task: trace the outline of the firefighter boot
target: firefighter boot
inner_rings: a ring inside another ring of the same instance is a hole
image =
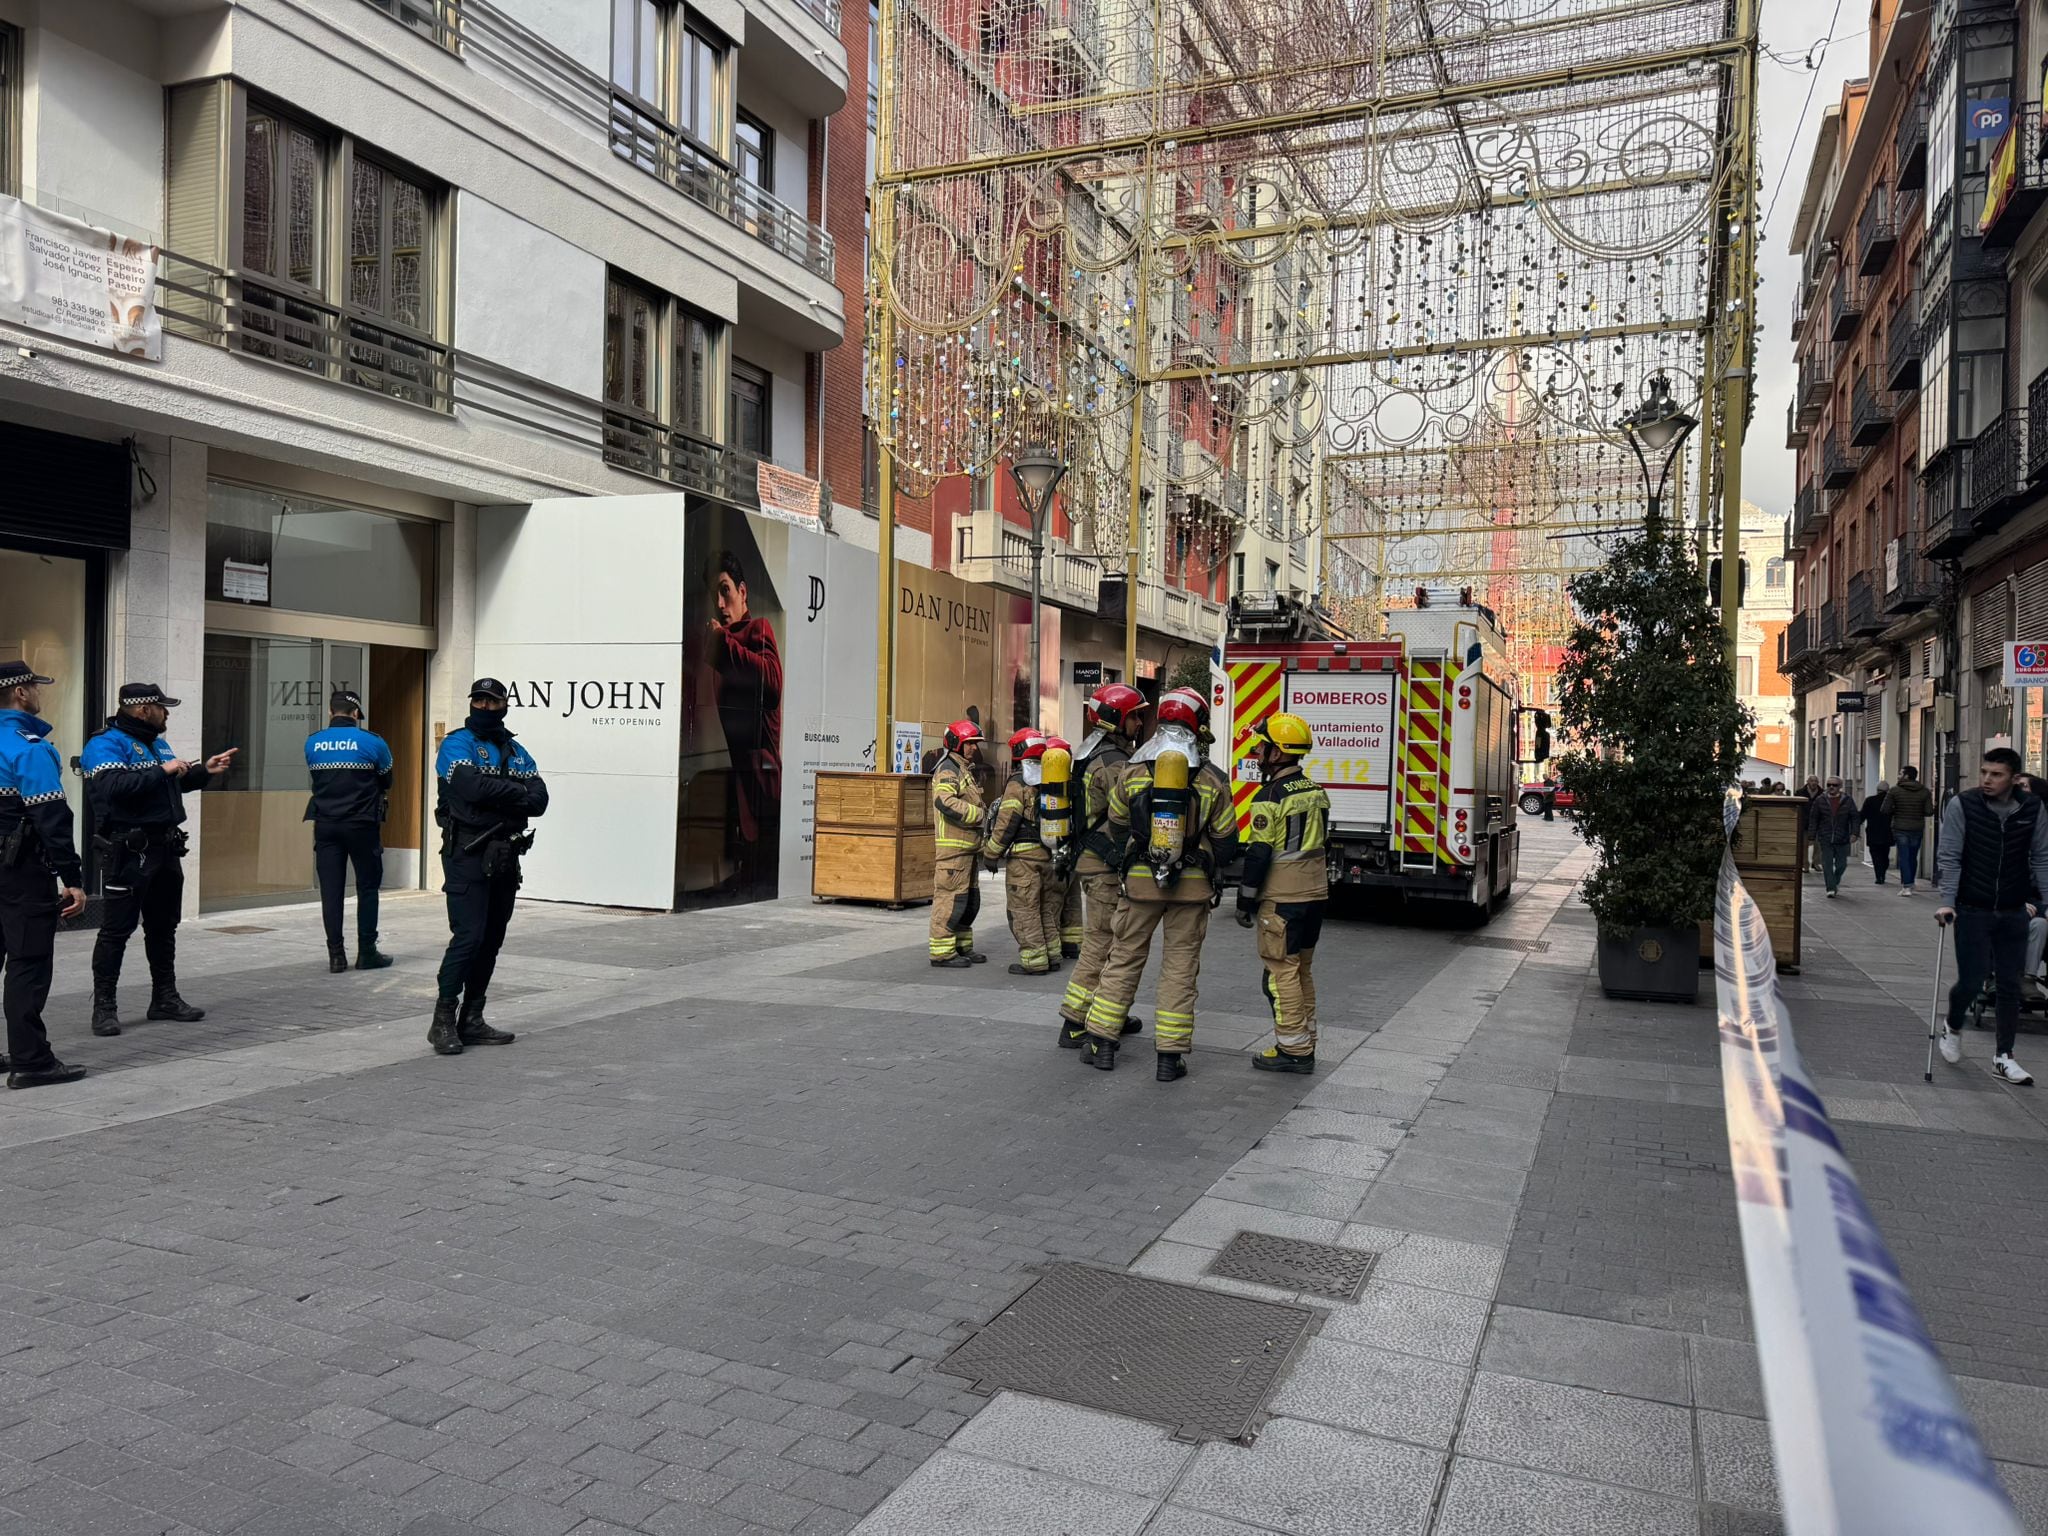
[[[1127,1017],[1121,1026],[1120,1033],[1126,1037],[1138,1034],[1144,1025],[1142,1019],[1133,1015]]]
[[[971,968],[975,958],[966,953],[956,953],[950,956],[931,958],[930,963],[933,968]]]
[[[328,956],[328,966],[330,974],[338,974],[346,972],[349,967],[349,963],[345,950],[338,946],[329,947]]]
[[[469,996],[462,1004],[457,1025],[458,1040],[464,1046],[512,1043],[516,1037],[515,1033],[496,1029],[486,1022],[483,1014],[485,999],[481,996]]]
[[[91,1025],[92,1033],[98,1036],[119,1036],[122,1030],[118,1015],[117,998],[117,981],[96,976],[94,980]]]
[[[146,1013],[146,1019],[153,1021],[196,1022],[205,1018],[205,1011],[189,1004],[179,995],[174,975],[165,973],[152,976],[152,998]]]
[[[462,1053],[464,1047],[459,1034],[457,999],[444,997],[437,1000],[427,1037],[428,1042],[436,1054],[453,1055]]]
[[[1068,959],[1077,959],[1081,951],[1081,944],[1073,942],[1064,942],[1061,947],[1061,954]]]
[[[1281,1053],[1274,1047],[1251,1058],[1254,1069],[1270,1072],[1311,1075],[1315,1069],[1315,1058],[1312,1052],[1305,1055],[1292,1055]]]
[[[1172,1052],[1162,1052],[1157,1055],[1155,1078],[1158,1082],[1165,1083],[1177,1081],[1187,1076],[1188,1070],[1182,1053]]]
[[[1103,1071],[1114,1071],[1118,1047],[1116,1043],[1091,1035],[1086,1041],[1086,1047],[1081,1059],[1084,1064]]]
[[[1059,1020],[1059,1047],[1063,1049],[1080,1050],[1086,1041],[1088,1033],[1084,1025],[1076,1024],[1061,1016]]]

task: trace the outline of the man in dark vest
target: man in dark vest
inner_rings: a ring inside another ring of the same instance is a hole
[[[1966,1010],[1981,992],[1987,971],[1995,978],[1996,1052],[1991,1073],[2005,1082],[2030,1087],[2034,1079],[2013,1058],[2021,1001],[2020,982],[2028,931],[2029,899],[2034,890],[2048,891],[2048,815],[2040,798],[2016,793],[2015,782],[2023,763],[2015,750],[2000,747],[1983,754],[1978,788],[1955,796],[1943,810],[1937,851],[1938,923],[1954,926],[1958,977],[1950,994],[1949,1015],[1938,1041],[1944,1061],[1960,1061],[1959,1036]]]

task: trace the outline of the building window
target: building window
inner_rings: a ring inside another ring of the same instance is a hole
[[[769,457],[771,450],[771,378],[766,372],[736,359],[731,365],[729,392],[730,397],[731,445],[761,457]]]
[[[459,51],[460,37],[460,0],[368,0],[371,5],[451,51]]]
[[[243,99],[240,206],[233,223],[236,239],[227,264],[239,269],[237,345],[248,354],[313,372],[411,403],[445,411],[452,406],[447,350],[440,340],[447,311],[445,259],[450,202],[444,188],[344,136],[258,101]],[[205,157],[178,154],[175,142],[168,202],[177,206],[189,189],[185,184],[210,174]]]
[[[1741,655],[1737,657],[1738,695],[1745,697],[1753,696],[1756,691],[1755,684],[1756,658],[1748,655]]]
[[[1765,563],[1765,585],[1767,589],[1779,589],[1785,587],[1786,581],[1785,560],[1774,557]]]
[[[774,192],[773,162],[774,134],[761,120],[742,110],[737,113],[735,128],[735,156],[736,168],[741,179],[763,192]]]
[[[17,28],[0,24],[0,193],[19,195],[21,184],[19,169],[19,154],[22,83],[22,34]]]
[[[655,119],[655,127],[681,132],[722,162],[731,152],[730,47],[716,31],[670,0],[614,0],[612,85]],[[628,157],[638,159],[654,153],[653,145],[639,146]]]
[[[435,527],[431,523],[215,480],[208,487],[205,587],[207,600],[251,608],[271,608],[411,625],[434,623]]]
[[[607,278],[604,337],[605,457],[617,466],[722,496],[742,499],[725,479],[727,456],[723,454],[726,332],[722,323],[649,286],[614,271]]]

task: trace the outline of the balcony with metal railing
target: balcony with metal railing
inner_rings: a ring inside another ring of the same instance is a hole
[[[1921,475],[1925,514],[1922,554],[1933,560],[1953,558],[1964,550],[1975,537],[1973,496],[1974,466],[1974,444],[1962,442],[1940,456]]]
[[[1793,615],[1780,635],[1779,665],[1782,672],[1809,658],[1814,650],[1811,641],[1812,626],[1809,613],[1802,611]]]
[[[1801,486],[1795,495],[1794,514],[1788,529],[1789,548],[1797,550],[1806,547],[1817,534],[1820,517],[1819,494],[1815,486],[1810,482]]]
[[[452,52],[461,52],[461,0],[367,0],[370,5]]]
[[[1798,410],[1798,401],[1788,401],[1788,417],[1786,443],[1788,449],[1796,449],[1806,445],[1810,437],[1810,424],[1801,421]]]
[[[1830,346],[1823,346],[1817,351],[1809,352],[1800,358],[1797,389],[1795,399],[1799,421],[1809,428],[1818,423],[1826,408],[1832,393],[1834,349]]]
[[[1889,541],[1886,548],[1882,608],[1887,615],[1895,616],[1917,611],[1929,605],[1937,595],[1932,564],[1918,551],[1916,538],[1900,537]]]
[[[2048,473],[2048,370],[2044,370],[2031,381],[2028,392],[2028,412],[2030,421],[2037,425],[2030,435],[2027,459],[2027,477],[2030,482],[2042,480]]]
[[[1874,185],[1859,217],[1857,230],[1858,274],[1865,278],[1877,276],[1885,270],[1897,248],[1899,231],[1895,201],[1889,186],[1881,182]]]
[[[1852,447],[1869,448],[1881,443],[1890,432],[1895,418],[1895,406],[1891,391],[1875,385],[1869,370],[1858,373],[1852,392],[1849,440]]]
[[[1971,506],[1976,534],[1981,535],[2001,525],[2024,497],[2027,489],[2028,408],[2023,405],[2008,408],[1975,438],[1974,479]]]
[[[1894,134],[1895,185],[1901,192],[1922,190],[1926,185],[1930,111],[1928,94],[1924,85],[1914,94],[1901,111]]]
[[[1837,426],[1828,436],[1823,444],[1820,456],[1820,473],[1819,484],[1822,489],[1832,491],[1844,489],[1854,481],[1861,455],[1853,461],[1843,448],[1841,427]]]
[[[1845,636],[1852,640],[1877,634],[1887,625],[1877,602],[1876,586],[1871,572],[1859,571],[1851,575],[1847,584],[1846,603]]]
[[[2006,250],[2015,244],[2048,193],[2048,168],[2042,162],[2041,103],[2033,102],[2016,106],[2005,136],[1985,162],[1991,167],[1980,225],[1985,251]],[[2002,176],[2001,169],[2010,155],[2011,176]]]
[[[1916,289],[1909,304],[1901,306],[1893,315],[1887,337],[1887,353],[1884,377],[1886,386],[1895,392],[1919,388],[1924,347],[1923,330],[1919,320],[1919,293]]]
[[[1844,268],[1837,271],[1830,295],[1830,311],[1829,338],[1838,344],[1852,339],[1860,328],[1866,311],[1866,283]]]
[[[1838,606],[1831,600],[1821,604],[1816,612],[1813,635],[1815,647],[1821,652],[1833,651],[1841,642],[1838,626]]]

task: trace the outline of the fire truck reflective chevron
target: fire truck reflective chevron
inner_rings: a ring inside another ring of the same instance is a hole
[[[1515,824],[1515,681],[1507,666],[1506,640],[1487,608],[1456,604],[1388,613],[1389,638],[1381,642],[1318,638],[1229,640],[1212,680],[1219,716],[1227,711],[1233,799],[1243,826],[1259,784],[1252,753],[1255,726],[1278,709],[1307,720],[1316,741],[1303,770],[1330,795],[1331,882],[1398,889],[1411,899],[1460,901],[1486,907],[1508,890],[1518,869],[1519,834]]]

